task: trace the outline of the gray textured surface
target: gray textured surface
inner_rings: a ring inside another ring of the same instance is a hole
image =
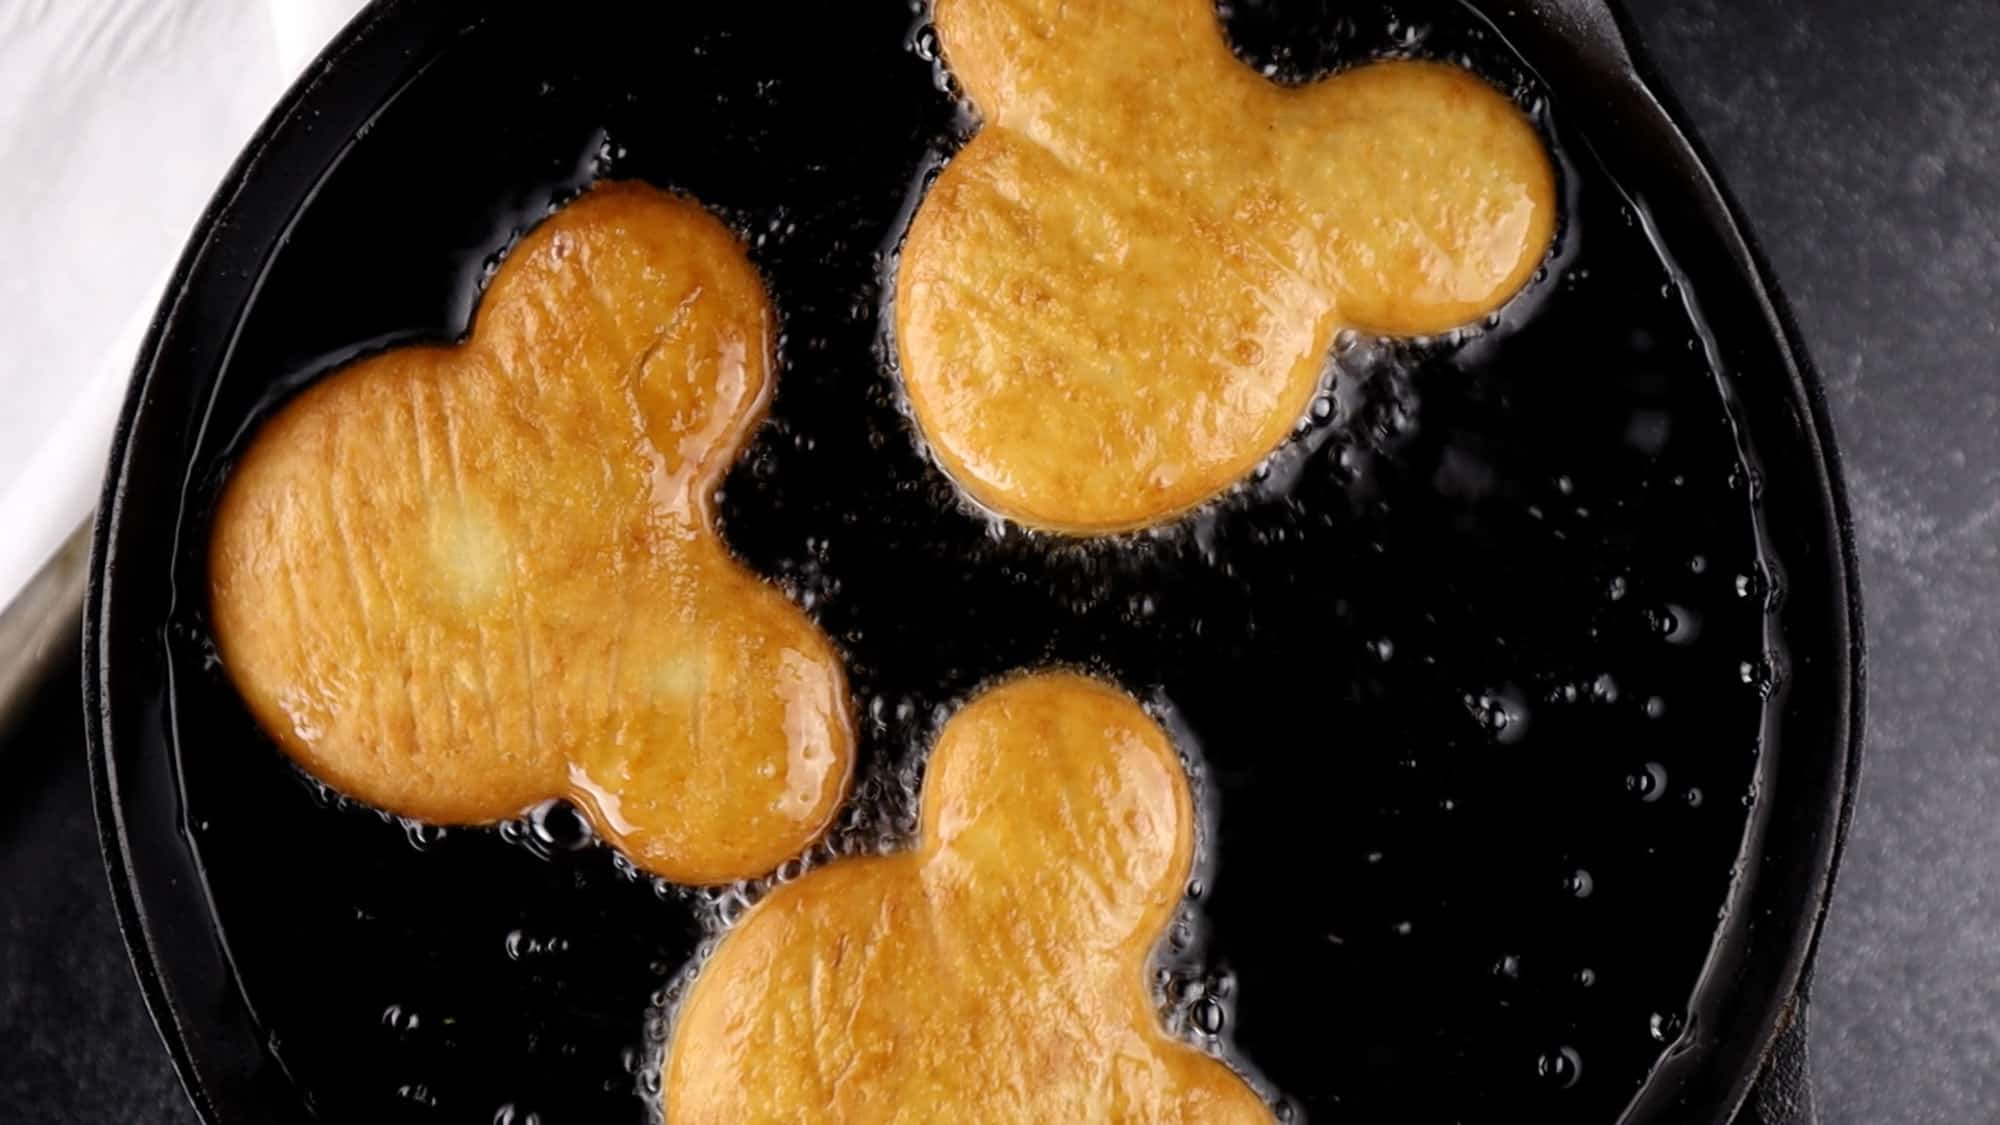
[[[1743,202],[1793,300],[1826,380],[1846,454],[1860,528],[1873,649],[1869,768],[1819,973],[1812,1021],[1819,1108],[1826,1125],[1970,1125],[2000,1116],[2000,814],[2000,517],[2000,63],[2000,7],[1991,0],[1630,0],[1651,48]],[[73,694],[64,683],[33,728],[0,742],[0,1119],[57,1123],[191,1122],[124,966],[96,858]]]

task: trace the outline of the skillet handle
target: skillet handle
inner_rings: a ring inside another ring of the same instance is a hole
[[[1615,0],[1526,0],[1523,6],[1534,23],[1553,28],[1565,42],[1581,46],[1583,55],[1610,63],[1625,73],[1632,74],[1636,69],[1624,30],[1624,18]]]
[[[5,732],[17,719],[26,720],[38,687],[73,651],[81,632],[81,610],[90,549],[90,524],[79,527],[10,603],[0,590],[0,732]]]
[[[1811,1092],[1808,1034],[1810,978],[1788,1008],[1786,1023],[1766,1060],[1764,1070],[1757,1081],[1736,1125],[1815,1125],[1818,1120]]]

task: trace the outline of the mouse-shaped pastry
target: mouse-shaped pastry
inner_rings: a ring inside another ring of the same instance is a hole
[[[1082,675],[1051,673],[1018,678],[983,693],[946,722],[926,767],[920,841],[906,854],[835,861],[773,891],[726,934],[696,979],[675,1023],[662,1086],[667,1120],[675,1125],[751,1125],[755,1123],[1000,1122],[1269,1123],[1273,1114],[1251,1087],[1223,1063],[1165,1033],[1146,979],[1147,963],[1185,889],[1194,845],[1194,813],[1183,765],[1162,729],[1126,694]]]
[[[978,504],[1032,528],[1085,536],[1160,524],[1231,487],[1272,453],[1307,413],[1338,330],[1417,336],[1469,325],[1504,305],[1545,261],[1557,219],[1555,171],[1534,125],[1511,100],[1463,69],[1440,63],[1384,60],[1295,88],[1273,83],[1231,55],[1212,0],[935,0],[935,25],[946,63],[982,116],[981,129],[940,173],[918,208],[901,252],[893,318],[903,378],[919,429],[943,467]]]
[[[483,298],[469,339],[455,346],[399,346],[316,381],[259,430],[229,477],[215,514],[209,555],[212,618],[223,664],[263,728],[310,773],[352,797],[395,813],[443,825],[501,821],[549,798],[568,797],[639,866],[682,883],[713,883],[760,875],[806,847],[828,824],[849,786],[854,738],[843,666],[826,636],[781,593],[734,561],[715,528],[711,499],[772,395],[775,320],[764,285],[735,236],[695,203],[638,184],[598,186],[545,221],[508,254]]]

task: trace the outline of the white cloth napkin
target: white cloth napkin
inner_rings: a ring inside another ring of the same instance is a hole
[[[0,182],[8,188],[0,211],[0,400],[0,608],[4,606],[86,517],[97,498],[115,418],[150,315],[195,222],[241,147],[310,57],[362,6],[364,0],[0,0]]]

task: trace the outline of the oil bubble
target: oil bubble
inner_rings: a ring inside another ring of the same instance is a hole
[[[1762,697],[1768,698],[1776,688],[1778,673],[1770,657],[1760,655],[1757,659],[1740,662],[1738,668],[1739,680]]]
[[[1482,695],[1465,697],[1464,704],[1475,720],[1499,743],[1505,745],[1519,742],[1526,734],[1529,716],[1527,709],[1519,700],[1511,697],[1512,692],[1490,692]]]
[[[518,929],[509,932],[504,939],[503,946],[509,959],[517,962],[539,957],[559,955],[568,951],[570,947],[569,939],[558,936],[537,937]]]
[[[407,1033],[417,1030],[421,1025],[421,1019],[418,1013],[405,1009],[399,1005],[392,1004],[383,1011],[382,1021],[385,1026],[398,1032]]]
[[[566,801],[558,800],[543,803],[531,810],[527,818],[529,842],[539,850],[549,853],[580,850],[592,843],[595,835],[588,821],[575,806]]]
[[[447,836],[447,829],[413,820],[404,819],[400,822],[410,846],[417,851],[426,851],[442,841]]]
[[[1664,766],[1657,762],[1649,762],[1627,775],[1625,782],[1626,790],[1643,802],[1652,803],[1659,801],[1665,793],[1667,785],[1667,775]]]
[[[1582,1068],[1580,1055],[1573,1047],[1559,1046],[1543,1053],[1536,1059],[1536,1075],[1545,1083],[1558,1089],[1568,1089],[1574,1087],[1580,1079]]]
[[[1661,634],[1668,643],[1679,645],[1690,644],[1699,637],[1701,630],[1700,616],[1690,609],[1679,605],[1669,604],[1660,611]]]
[[[1191,1016],[1192,1023],[1198,1031],[1207,1036],[1219,1035],[1225,1023],[1225,1014],[1221,1003],[1213,997],[1206,997],[1194,1006]]]

